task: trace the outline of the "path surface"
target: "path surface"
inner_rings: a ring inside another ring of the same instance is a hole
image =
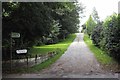
[[[105,78],[103,77],[110,78],[114,78],[118,77],[117,74],[114,74],[103,71],[100,65],[97,61],[95,57],[94,56],[94,55],[89,49],[83,40],[83,38],[84,34],[80,33],[77,33],[77,36],[73,42],[68,48],[66,52],[53,64],[48,68],[47,69],[43,69],[41,72],[34,74],[16,74],[5,76],[6,77],[17,77],[32,78],[30,77],[35,78],[61,78],[61,77],[65,78],[69,77],[70,78],[84,78],[88,77],[95,78]]]

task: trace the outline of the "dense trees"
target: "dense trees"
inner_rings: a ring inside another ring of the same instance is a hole
[[[68,34],[71,33],[77,32],[78,28],[79,28],[78,23],[79,25],[79,13],[82,13],[83,11],[83,7],[77,3],[73,2],[49,2],[26,2],[28,3],[22,2],[3,2],[2,5],[2,17],[3,33],[2,31],[3,39],[3,46],[9,48],[10,46],[10,38],[11,32],[17,32],[21,34],[19,45],[18,47],[22,46],[26,47],[30,47],[34,45],[49,44],[58,42],[61,39],[65,39]],[[15,42],[16,44],[16,41]]]
[[[105,50],[112,56],[116,58],[117,59],[119,59],[120,57],[120,52],[119,54],[120,50],[120,26],[118,26],[119,22],[118,24],[119,18],[117,14],[114,14],[112,15],[106,19],[103,25],[104,25],[104,32],[102,32],[103,37],[102,40],[103,41],[104,39],[104,42],[101,42],[105,44]],[[100,46],[103,47],[104,47],[104,46]]]
[[[91,38],[93,42],[93,44],[94,44],[103,50],[111,56],[113,57],[120,62],[120,15],[117,15],[115,12],[114,14],[106,18],[104,22],[101,22],[97,23],[97,24],[93,29],[92,27]],[[91,32],[87,29],[88,34]]]

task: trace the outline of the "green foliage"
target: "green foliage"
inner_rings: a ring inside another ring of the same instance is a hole
[[[51,2],[26,2],[28,3],[20,2],[3,2],[2,5],[2,11],[3,9],[2,16],[2,24],[3,28],[2,32],[3,40],[3,45],[6,49],[10,47],[10,36],[11,32],[17,32],[21,34],[20,40],[19,44],[15,44],[15,45],[19,45],[12,48],[20,48],[20,46],[28,47],[32,47],[34,45],[51,44],[59,42],[61,39],[65,39],[66,38],[68,34],[72,33],[77,32],[78,27],[79,23],[79,11],[82,14],[83,7],[77,3],[71,2],[55,2],[57,3]],[[16,43],[16,39],[15,42]]]
[[[102,22],[101,24],[97,24],[97,25],[93,30],[91,37],[93,44],[94,44],[99,47],[100,47],[101,35],[103,29]]]
[[[40,71],[41,70],[48,67],[61,57],[62,53],[63,55],[64,53],[67,49],[70,44],[72,43],[76,36],[75,34],[69,34],[71,35],[67,35],[69,36],[64,40],[56,44],[48,45],[38,46],[34,46],[30,51],[30,52],[32,55],[39,54],[44,54],[50,51],[54,51],[57,50],[58,54],[46,61],[41,64],[38,64],[32,67],[28,68],[23,68],[15,69],[17,70],[13,73],[30,73],[31,71],[31,73]]]
[[[114,14],[106,18],[106,19],[103,24],[99,25],[101,24],[97,23],[97,27],[95,27],[92,31],[92,41],[95,45],[99,47],[111,56],[115,58],[115,59],[119,61],[117,62],[120,62],[120,25],[119,27],[120,23],[120,13],[118,16],[115,12]],[[88,30],[88,35],[91,31]]]
[[[47,38],[45,39],[47,39],[46,42],[47,40],[46,44],[51,44],[59,42],[58,41],[58,36],[60,33],[61,26],[59,22],[54,20],[52,24],[51,25],[50,32]]]
[[[103,39],[105,39],[105,51],[106,49],[108,53],[112,56],[118,60],[119,60],[120,56],[119,51],[120,53],[120,26],[118,26],[119,24],[119,15],[118,15],[114,13],[114,14],[106,19],[104,23],[104,30],[103,35],[104,35]]]
[[[44,54],[50,51],[54,51],[54,50],[58,49],[58,48],[63,50],[67,48],[74,39],[76,36],[75,34],[71,34],[69,35],[68,35],[66,39],[61,41],[62,42],[59,42],[55,44],[45,45],[39,46],[35,46],[32,48],[31,49],[29,52],[31,54]]]
[[[60,50],[56,56],[49,60],[44,63],[40,64],[34,66],[29,69],[31,73],[32,72],[36,71],[34,72],[40,71],[40,70],[50,66],[50,65],[60,58],[61,55],[67,50],[68,46],[72,43],[76,36],[75,34],[70,34],[66,39],[61,42],[57,43],[58,44],[48,45],[37,47],[34,48],[38,48],[40,51],[41,53],[44,53],[42,52],[41,51],[46,51],[47,53],[48,50],[47,49],[51,48],[50,52],[52,50],[58,49],[56,48],[60,49]],[[43,50],[44,49],[46,50]],[[34,52],[33,53],[34,55]]]
[[[94,28],[96,25],[95,21],[93,20],[91,14],[90,16],[86,23],[87,33],[89,36],[90,37]]]
[[[97,47],[93,44],[92,45],[92,40],[90,39],[88,35],[85,34],[84,36],[84,40],[86,44],[87,44],[90,49],[94,54],[97,59],[101,64],[106,65],[112,64],[116,63],[113,58],[107,55],[106,52]]]

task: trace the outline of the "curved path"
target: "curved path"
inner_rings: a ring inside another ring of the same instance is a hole
[[[19,77],[19,78],[21,77],[28,78],[32,77],[37,78],[62,78],[60,77],[67,78],[67,77],[72,78],[98,78],[96,77],[101,78],[105,78],[103,77],[110,78],[116,78],[117,76],[117,74],[114,74],[103,71],[100,65],[97,61],[95,57],[94,56],[94,55],[89,49],[83,40],[83,38],[84,34],[82,33],[78,33],[76,34],[77,36],[73,42],[68,48],[66,52],[53,64],[48,68],[46,69],[44,69],[38,73],[34,74],[24,74],[10,75],[6,77]]]

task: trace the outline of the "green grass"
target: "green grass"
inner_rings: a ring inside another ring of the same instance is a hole
[[[31,68],[30,70],[34,71],[38,71],[49,66],[53,63],[58,59],[59,59],[59,58],[67,49],[71,43],[72,43],[76,36],[75,34],[72,34],[70,35],[64,40],[56,44],[49,45],[39,46],[34,47],[34,49],[37,49],[38,51],[41,50],[40,52],[42,53],[46,53],[48,51],[52,51],[58,48],[61,50],[57,52],[59,53],[54,57],[49,60],[48,60],[45,62],[41,64],[36,65],[32,67]],[[37,52],[37,51],[36,50],[36,52]]]
[[[104,52],[106,51],[102,51],[100,48],[96,47],[93,43],[92,45],[92,39],[91,41],[87,34],[84,35],[84,40],[86,44],[87,44],[90,49],[94,54],[98,61],[99,62],[102,64],[107,65],[108,64],[112,64],[116,63],[114,59],[113,61],[113,58],[109,56]]]
[[[75,34],[70,34],[66,39],[56,44],[49,45],[39,46],[34,46],[31,51],[33,55],[36,54],[42,54],[46,53],[50,51],[54,51],[54,50],[58,49],[57,53],[58,51],[58,54],[46,61],[40,64],[38,64],[34,66],[29,68],[19,69],[14,72],[15,73],[29,73],[30,72],[31,73],[40,71],[40,70],[48,67],[52,64],[57,60],[58,60],[63,53],[67,50],[68,46],[72,43],[76,36]]]
[[[32,72],[37,72],[43,69],[48,67],[52,64],[57,60],[61,57],[60,56],[64,53],[64,50],[60,50],[58,54],[54,57],[46,61],[41,64],[36,65],[28,69],[30,70],[27,71]]]
[[[66,39],[56,44],[46,45],[39,46],[35,46],[28,52],[33,55],[38,54],[46,54],[47,52],[56,50],[58,48],[65,50],[70,44],[74,39],[76,36],[75,34],[70,34]]]

